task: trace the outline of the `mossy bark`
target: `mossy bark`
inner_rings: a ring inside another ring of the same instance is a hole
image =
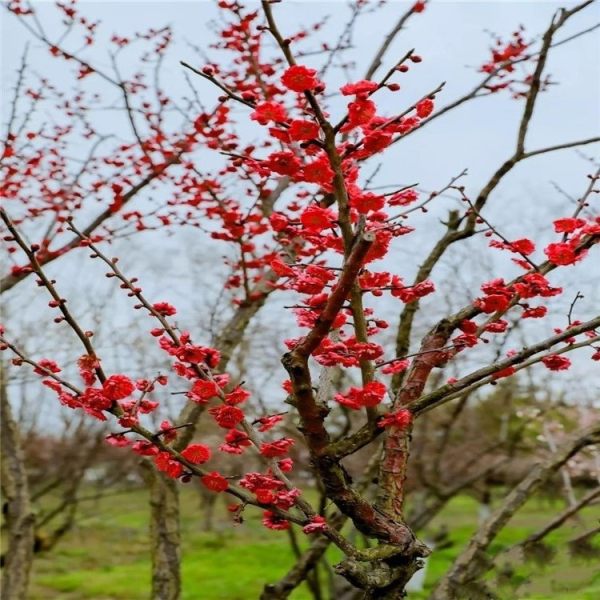
[[[13,417],[6,390],[5,374],[0,364],[0,399],[2,430],[1,441],[2,457],[1,466],[2,508],[6,526],[6,536],[7,546],[3,559],[2,585],[3,597],[12,600],[26,600],[33,557],[35,529],[35,516],[32,509],[27,478],[27,474],[18,426]]]

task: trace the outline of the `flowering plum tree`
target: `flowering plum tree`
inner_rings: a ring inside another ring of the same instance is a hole
[[[389,47],[410,18],[420,18],[428,2],[411,5],[376,50],[365,77],[334,87],[327,76],[370,4],[357,0],[341,38],[311,53],[305,44],[319,36],[324,24],[292,33],[281,30],[276,15],[286,7],[267,0],[252,8],[227,0],[218,3],[223,20],[215,49],[231,60],[180,63],[192,90],[196,77],[213,85],[220,94],[210,109],[196,93],[186,100],[171,97],[160,82],[173,35],[168,27],[102,41],[100,25],[73,3],[55,3],[65,27],[61,36],[48,33],[32,5],[14,0],[6,7],[72,76],[72,85],[59,87],[45,77],[30,81],[26,54],[23,58],[2,150],[4,247],[15,262],[1,282],[5,292],[34,280],[56,314],[50,336],[69,331],[81,344],[76,373],[51,356],[35,357],[13,337],[9,323],[0,336],[14,366],[28,366],[64,406],[111,424],[106,442],[143,457],[154,481],[154,598],[179,597],[176,485],[195,480],[212,492],[230,496],[232,520],[240,523],[246,511],[261,511],[264,526],[277,531],[297,527],[315,540],[286,576],[264,588],[263,598],[286,598],[307,576],[332,542],[345,557],[334,569],[367,598],[401,598],[407,583],[430,551],[405,518],[406,477],[413,424],[439,407],[541,362],[551,373],[570,369],[569,353],[582,348],[594,362],[600,360],[600,315],[577,321],[573,305],[560,330],[549,325],[553,299],[565,292],[551,281],[554,273],[585,261],[600,238],[600,220],[590,206],[600,175],[596,170],[577,202],[544,225],[554,230],[552,243],[506,238],[485,213],[492,194],[506,175],[518,164],[538,155],[599,142],[599,136],[530,148],[528,134],[536,102],[551,83],[545,68],[551,49],[587,32],[560,38],[562,27],[591,4],[590,0],[556,13],[539,41],[518,30],[509,43],[499,41],[480,69],[482,79],[475,89],[447,104],[441,103],[443,83],[410,100],[401,94],[402,80],[427,67],[417,49],[390,58]],[[365,171],[371,160],[386,161],[386,151],[457,107],[481,97],[509,92],[521,106],[514,150],[479,191],[469,191],[464,171],[425,196],[411,185],[380,194]],[[236,258],[223,263],[223,286],[234,296],[230,318],[211,343],[180,327],[177,306],[145,294],[141,283],[106,250],[110,242],[134,232],[193,226]],[[74,313],[61,289],[63,281],[48,274],[47,265],[80,248],[104,265],[108,281],[133,299],[133,309],[153,319],[148,331],[170,362],[172,372],[138,378],[106,369],[92,331]],[[274,412],[262,415],[250,401],[254,390],[228,375],[228,365],[252,318],[274,296],[292,297],[297,326],[284,341],[282,393],[268,404]],[[469,304],[440,318],[417,342],[414,324],[424,297],[439,293],[431,274],[452,245],[477,236],[486,237],[497,262],[514,263],[516,276],[487,280]],[[508,519],[555,471],[581,449],[600,440],[597,424],[566,444],[518,484],[441,580],[434,598],[462,598],[486,571],[476,556],[483,554]],[[414,248],[415,277],[407,279],[413,265],[386,262],[414,233],[413,217],[425,214],[443,194],[453,194],[459,203],[431,248]],[[538,340],[488,360],[484,344],[507,337],[525,319],[540,319]],[[289,451],[302,445],[325,497],[319,508],[307,499]],[[179,418],[152,429],[146,416],[160,411],[160,388],[186,391]],[[389,323],[380,313],[382,303],[396,302],[400,314],[395,345],[383,343]],[[368,446],[372,459],[365,473],[349,473],[345,461]],[[231,477],[210,465],[217,453],[231,454],[241,474]],[[86,50],[102,43],[109,44],[109,68],[87,58]],[[94,111],[109,108],[119,114],[114,132],[92,118]],[[293,437],[279,433],[284,400],[299,433]],[[139,72],[124,74],[119,61],[125,53],[138,51]],[[332,376],[338,370],[358,374],[358,383],[337,389]],[[352,414],[351,426],[341,434],[330,425],[340,409]],[[463,374],[441,382],[431,376],[449,364],[462,366]],[[379,97],[394,94],[401,108],[389,114],[378,107]],[[8,497],[13,523],[18,523],[24,504],[17,493]],[[202,436],[209,421],[221,431],[219,444],[209,445]],[[345,525],[376,543],[367,549],[357,546]],[[248,453],[260,457],[261,469],[242,473]],[[18,437],[11,437],[10,461],[19,466]],[[27,575],[20,583],[8,580],[16,598],[23,597]],[[15,524],[13,543],[27,542]],[[212,153],[217,169],[202,168]],[[41,118],[49,106],[55,111],[52,121]],[[159,526],[170,518],[174,536]]]

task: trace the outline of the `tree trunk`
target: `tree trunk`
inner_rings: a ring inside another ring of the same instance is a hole
[[[0,364],[0,401],[2,426],[1,447],[2,451],[1,484],[3,495],[2,509],[7,528],[7,548],[4,556],[2,580],[3,597],[12,600],[25,600],[33,558],[35,517],[31,505],[24,457],[17,424],[13,418],[7,395],[4,370]]]
[[[150,528],[152,563],[152,600],[178,600],[181,592],[180,557],[180,525],[179,492],[176,481],[165,476],[161,473],[156,471],[150,463],[145,463],[144,467],[146,471],[146,478],[150,493]]]
[[[203,517],[202,524],[202,530],[205,532],[214,532],[214,515],[218,497],[218,495],[208,490],[202,486],[198,486],[200,498],[200,508]]]

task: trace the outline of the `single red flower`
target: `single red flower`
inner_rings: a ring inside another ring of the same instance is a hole
[[[166,302],[160,302],[152,305],[153,309],[163,316],[172,316],[176,314],[176,309],[170,304]]]
[[[197,346],[188,343],[184,343],[183,346],[173,348],[169,353],[174,355],[183,362],[193,363],[196,364],[204,362],[211,368],[215,368],[218,364],[220,359],[220,354],[218,350],[209,347]]]
[[[290,523],[286,520],[275,513],[267,510],[268,511],[264,511],[263,516],[262,522],[264,526],[270,529],[275,530],[286,530],[290,528]]]
[[[348,104],[348,122],[351,127],[355,127],[369,123],[376,113],[376,106],[373,101],[366,99],[360,99],[360,98]]]
[[[109,377],[103,384],[103,392],[106,397],[111,400],[120,400],[128,397],[135,389],[135,384],[126,376],[121,374],[117,374]]]
[[[284,456],[289,450],[294,443],[294,440],[290,438],[283,438],[274,442],[266,443],[262,443],[260,447],[260,454],[268,458],[272,458]]]
[[[284,106],[278,102],[270,101],[259,103],[249,117],[262,125],[266,125],[270,122],[285,122],[287,119],[287,114]]]
[[[550,262],[562,266],[574,264],[579,258],[569,243],[551,243],[543,250]]]
[[[309,140],[318,137],[319,131],[319,126],[315,123],[311,121],[295,119],[291,123],[288,132],[292,140],[299,141]]]
[[[354,410],[357,410],[366,407],[373,407],[378,405],[383,399],[386,392],[386,388],[385,384],[375,381],[367,383],[363,388],[351,387],[346,394],[337,393],[333,398],[342,405]]]
[[[96,411],[100,411],[107,410],[111,407],[113,400],[107,396],[104,389],[92,388],[91,387],[85,389],[83,393],[79,398],[80,401],[83,408],[89,408]]]
[[[278,465],[280,469],[284,472],[291,472],[293,468],[293,461],[291,458],[287,457],[278,461]]]
[[[272,229],[276,232],[280,232],[284,230],[288,227],[289,222],[286,216],[280,213],[275,212],[270,215],[269,219]]]
[[[490,295],[480,298],[475,301],[475,306],[483,312],[488,314],[504,310],[510,305],[510,297],[504,294],[490,294]]]
[[[390,145],[392,141],[392,135],[393,134],[379,130],[370,132],[363,138],[362,147],[356,154],[356,158],[364,159],[374,155],[382,151]]]
[[[325,518],[319,515],[315,515],[308,524],[303,527],[303,532],[306,534],[319,533],[325,531],[327,528],[327,524]]]
[[[298,498],[301,494],[301,490],[294,488],[289,490],[282,490],[277,492],[274,497],[273,504],[278,508],[284,510],[288,510],[296,504]]]
[[[366,192],[352,198],[351,202],[351,206],[357,210],[360,214],[365,214],[371,211],[379,211],[385,206],[385,196],[377,195],[371,192]]]
[[[412,189],[408,189],[397,193],[393,195],[388,198],[388,202],[389,206],[406,206],[418,200],[419,196],[418,192]]]
[[[501,319],[494,322],[487,324],[484,329],[486,332],[497,333],[502,333],[506,331],[508,327],[508,322]]]
[[[154,462],[157,469],[165,473],[170,477],[175,478],[179,477],[184,472],[183,466],[177,461],[167,452],[160,452],[154,457]]]
[[[345,96],[354,95],[366,95],[376,90],[380,86],[377,82],[366,80],[361,80],[354,83],[350,83],[346,84],[340,88],[340,92]]]
[[[265,432],[273,428],[277,424],[283,420],[283,415],[270,415],[272,416],[267,416],[257,419],[256,424],[259,424],[258,430],[261,432]]]
[[[228,489],[229,485],[226,478],[219,473],[214,471],[205,475],[200,478],[203,484],[210,490],[216,492],[223,492]]]
[[[225,395],[225,402],[230,405],[234,405],[243,403],[249,398],[251,394],[239,386],[232,391]]]
[[[117,447],[125,447],[130,445],[131,443],[124,434],[110,434],[105,437],[105,440],[109,445]]]
[[[543,363],[549,370],[556,371],[567,370],[571,366],[571,362],[569,358],[554,354],[553,355],[549,355],[542,358]]]
[[[270,127],[268,131],[271,136],[280,141],[288,144],[292,141],[289,134],[288,130],[280,129],[276,127]]]
[[[498,371],[493,374],[492,375],[492,379],[495,380],[502,378],[508,377],[512,375],[516,372],[516,370],[514,366],[509,366],[505,368]]]
[[[262,504],[272,504],[275,497],[275,495],[273,491],[269,489],[264,489],[260,488],[254,491],[257,501]]]
[[[265,489],[276,490],[285,487],[285,483],[282,481],[272,476],[254,472],[249,472],[239,482],[240,486],[252,492],[255,492],[259,489]]]
[[[319,83],[319,81],[316,77],[317,71],[302,65],[293,65],[284,72],[281,78],[283,85],[290,90],[299,93],[315,89]]]
[[[560,233],[571,233],[582,227],[586,224],[585,220],[577,218],[562,218],[554,221],[553,223],[555,232]]]
[[[384,415],[378,422],[378,426],[384,428],[392,428],[403,429],[409,426],[412,420],[412,415],[409,410],[401,409],[395,412]]]
[[[476,332],[478,328],[477,323],[471,320],[463,320],[459,325],[459,329],[465,333],[472,334],[476,333]]]
[[[393,236],[389,230],[380,229],[375,231],[375,241],[369,250],[365,259],[365,264],[369,263],[384,257],[387,253]]]
[[[205,404],[212,398],[218,396],[220,391],[219,387],[216,382],[205,380],[197,380],[193,385],[190,391],[186,394],[189,399],[200,404]]]
[[[407,304],[415,301],[425,296],[435,292],[435,284],[429,280],[425,280],[413,286],[396,286],[396,275],[392,279],[392,284],[394,287],[391,292],[392,296],[397,297]]]
[[[47,375],[49,372],[54,373],[58,373],[62,371],[55,361],[48,359],[40,359],[37,364],[38,366],[34,368],[34,373],[41,375]]]
[[[433,112],[434,108],[434,103],[432,99],[428,98],[422,100],[416,104],[416,110],[418,117],[422,118],[426,118]]]
[[[491,240],[489,246],[504,249],[512,252],[519,253],[526,256],[532,254],[535,250],[535,244],[530,240],[526,238],[522,238],[511,242],[506,242],[499,240]]]
[[[334,177],[334,172],[330,165],[328,158],[323,155],[316,160],[304,166],[300,176],[302,180],[310,183],[314,183],[322,185],[329,185]]]
[[[231,454],[242,454],[244,449],[245,448],[250,446],[251,442],[247,434],[236,429],[230,429],[225,436],[225,443],[218,447],[220,451]]]
[[[388,364],[381,369],[382,374],[388,375],[393,374],[404,372],[409,367],[410,363],[409,359],[398,359]]]
[[[293,175],[297,173],[301,167],[301,163],[294,153],[287,151],[273,152],[263,163],[267,167],[274,172],[283,175]]]
[[[321,208],[315,205],[310,205],[301,214],[300,220],[307,232],[314,233],[318,233],[333,226],[335,222],[334,213],[329,209]]]
[[[463,335],[455,336],[452,340],[454,345],[458,351],[460,351],[468,347],[473,347],[477,345],[478,341],[477,337],[471,334],[461,334]]]
[[[533,307],[525,309],[522,314],[522,318],[540,318],[544,317],[547,313],[548,309],[544,306],[537,307]]]
[[[166,444],[176,439],[178,431],[172,423],[168,420],[163,420],[160,425],[160,432],[162,439]]]
[[[160,451],[155,445],[150,442],[143,440],[139,440],[132,445],[132,451],[139,455],[144,456],[152,456],[157,455]]]
[[[224,405],[212,408],[208,411],[213,417],[219,426],[228,429],[232,429],[243,420],[244,416],[242,410],[234,406]]]
[[[510,242],[510,247],[515,251],[524,255],[528,255],[532,254],[535,250],[535,244],[530,240],[526,238],[523,238]]]
[[[278,258],[275,258],[269,263],[272,270],[280,277],[295,277],[295,271],[288,265]]]
[[[180,453],[185,459],[194,464],[201,464],[209,460],[211,456],[211,452],[210,448],[202,444],[191,444]]]

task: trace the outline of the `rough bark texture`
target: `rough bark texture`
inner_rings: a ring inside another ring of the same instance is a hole
[[[25,600],[33,558],[35,517],[31,506],[25,464],[17,425],[12,417],[12,413],[8,400],[3,370],[0,365],[0,398],[2,427],[1,446],[2,451],[1,482],[3,497],[3,512],[6,523],[6,550],[2,578],[2,595],[8,600]]]
[[[345,263],[343,271],[313,328],[282,360],[291,380],[294,400],[301,422],[300,429],[306,440],[312,461],[328,498],[332,500],[344,515],[349,517],[357,530],[369,538],[377,539],[381,546],[365,557],[350,557],[335,566],[335,571],[347,579],[352,585],[365,591],[365,598],[398,598],[395,589],[402,590],[412,575],[421,565],[418,557],[428,555],[428,549],[417,540],[402,519],[381,510],[354,489],[338,457],[331,453],[329,435],[324,425],[324,420],[328,412],[327,407],[319,404],[314,395],[308,359],[329,332],[336,316],[350,293],[367,252],[374,238],[367,232],[354,243]],[[393,547],[393,552],[386,556],[384,552],[378,552],[386,545]]]
[[[398,428],[388,431],[384,443],[384,452],[380,467],[378,502],[379,508],[398,518],[402,518],[404,497],[404,486],[410,449],[410,439],[412,428]],[[434,368],[444,363],[447,359],[447,353],[442,349],[446,343],[451,331],[443,321],[438,327],[425,337],[421,347],[422,354],[415,358],[406,378],[406,382],[400,389],[394,401],[394,409],[408,406],[422,394],[430,374]]]
[[[152,600],[179,600],[181,588],[180,567],[180,533],[179,510],[179,493],[176,481],[166,477],[147,464],[146,468],[146,477],[150,493],[150,501],[151,513],[150,524],[152,567]]]

